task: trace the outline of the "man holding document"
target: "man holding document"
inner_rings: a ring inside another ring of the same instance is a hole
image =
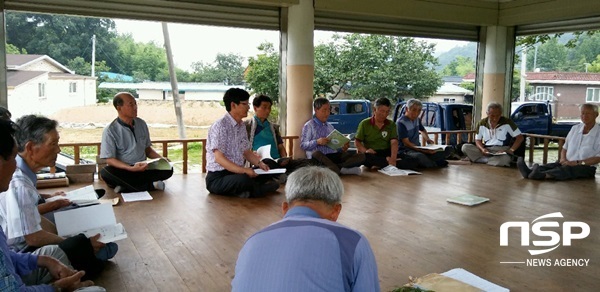
[[[137,117],[137,104],[133,95],[127,92],[120,92],[114,95],[113,104],[119,116],[105,128],[102,136],[100,157],[106,160],[108,165],[100,171],[100,175],[109,186],[114,188],[115,193],[126,192],[136,192],[152,190],[165,190],[164,181],[172,176],[173,170],[170,164],[152,148],[148,127],[144,120]],[[147,162],[147,158],[157,160],[151,163]]]
[[[249,108],[249,93],[239,88],[231,88],[225,92],[223,99],[227,112],[223,117],[213,123],[209,130],[206,149],[207,168],[206,183],[207,190],[213,194],[228,196],[235,196],[245,198],[262,197],[269,193],[274,192],[279,188],[279,183],[273,180],[272,175],[257,175],[258,171],[269,171],[270,169],[258,156],[253,153],[248,137],[245,124],[242,119],[247,116]],[[259,168],[256,171],[252,168],[244,166],[246,160]]]
[[[330,102],[325,98],[316,98],[313,103],[314,113],[314,117],[303,125],[301,137],[301,148],[305,151],[308,158],[312,158],[338,174],[353,174],[360,175],[361,171],[360,167],[365,161],[365,154],[348,153],[349,144],[349,140],[333,127],[327,120],[330,114]]]

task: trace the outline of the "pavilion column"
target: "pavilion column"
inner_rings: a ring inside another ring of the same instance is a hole
[[[503,109],[504,115],[508,115],[510,110],[512,73],[513,60],[515,45],[514,32],[514,28],[510,27],[496,26],[482,28],[480,39],[480,47],[484,50],[479,52],[479,68],[477,78],[481,78],[482,82],[479,96],[475,96],[475,106],[481,110],[475,118],[484,117],[487,106],[490,102],[497,102],[503,105]]]
[[[314,13],[313,0],[300,0],[298,5],[290,6],[288,10],[287,41],[287,63],[286,67],[287,71],[287,104],[286,135],[295,136],[300,136],[304,123],[309,120],[312,116],[313,85],[314,75],[314,47],[313,43],[314,33]],[[294,157],[305,157],[305,153],[301,149],[299,143],[295,143],[294,148]]]

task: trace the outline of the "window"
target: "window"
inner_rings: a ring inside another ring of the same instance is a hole
[[[352,114],[358,114],[364,112],[365,110],[362,103],[349,103],[347,106],[347,113]]]
[[[600,88],[587,88],[586,98],[586,102],[600,102]]]
[[[77,91],[77,83],[75,82],[70,82],[69,85],[69,93],[76,93]]]
[[[554,94],[554,88],[550,86],[538,86],[536,87],[535,88],[535,92],[534,96],[536,101],[552,101],[554,100],[553,96],[554,98],[553,92]]]
[[[455,98],[444,98],[444,103],[455,103]]]
[[[38,83],[38,96],[39,98],[43,98],[47,97],[45,95],[45,83]]]

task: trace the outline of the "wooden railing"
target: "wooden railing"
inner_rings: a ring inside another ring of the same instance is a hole
[[[445,137],[443,145],[450,145],[453,137],[457,137],[453,140],[457,142],[451,144],[471,143],[474,142],[474,137],[476,132],[471,130],[457,130],[455,131],[444,131],[428,132],[428,134],[433,135],[433,140],[435,144],[439,144],[441,135],[445,135]],[[421,145],[425,145],[427,144],[424,138],[422,137]],[[463,141],[463,134],[467,134],[467,141]]]
[[[181,143],[182,147],[182,170],[183,174],[188,174],[189,158],[188,147],[189,143],[201,143],[202,154],[201,155],[202,159],[201,163],[202,167],[202,172],[206,173],[206,138],[196,138],[192,139],[165,139],[152,141],[153,145],[162,144],[162,156],[169,158],[169,144]],[[100,142],[92,142],[90,143],[64,143],[60,144],[60,148],[73,148],[74,164],[80,164],[81,158],[81,147],[96,147],[96,155],[100,155]],[[283,138],[289,157],[293,156],[294,141],[300,138],[297,136],[284,136]]]
[[[537,139],[543,141],[543,150],[542,163],[544,164],[548,163],[548,159],[549,143],[551,141],[558,141],[558,159],[560,159],[560,154],[563,148],[566,138],[564,137],[554,136],[531,134],[524,133],[523,135],[530,138],[529,147],[529,152],[528,154],[529,158],[529,162],[532,163],[534,159],[535,141]]]

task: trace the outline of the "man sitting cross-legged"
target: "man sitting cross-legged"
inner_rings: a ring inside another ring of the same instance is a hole
[[[396,124],[387,118],[389,114],[391,106],[391,102],[386,98],[380,98],[375,101],[373,113],[372,117],[361,121],[358,127],[355,139],[355,144],[359,153],[364,153],[366,157],[365,166],[370,167],[384,168],[389,165],[403,169],[413,169],[417,167],[416,161],[411,158],[405,159],[397,159],[398,149],[398,137],[396,128]]]
[[[271,192],[275,192],[279,187],[279,183],[274,181],[272,175],[257,175],[254,169],[244,166],[246,160],[264,171],[270,168],[254,154],[247,136],[246,127],[242,119],[246,117],[249,109],[249,94],[245,90],[237,88],[231,88],[225,92],[223,99],[227,112],[223,117],[213,123],[209,130],[206,149],[207,166],[206,185],[207,190],[214,194],[247,198],[252,197],[262,197]]]
[[[327,120],[330,114],[330,102],[325,98],[316,98],[313,103],[314,112],[314,116],[311,120],[307,121],[303,127],[301,137],[301,148],[305,151],[308,158],[313,158],[333,171],[339,174],[361,174],[360,166],[365,162],[365,155],[361,153],[357,154],[348,152],[349,142],[339,149],[332,149],[326,145],[331,141],[327,137],[335,129]]]
[[[165,190],[164,181],[172,176],[174,169],[154,169],[146,162],[147,158],[163,158],[152,147],[148,127],[143,119],[137,118],[137,104],[132,94],[127,92],[120,92],[113,97],[113,105],[117,111],[118,117],[105,127],[102,137],[100,157],[106,159],[107,166],[100,170],[100,174],[105,182],[110,186],[115,188],[115,192],[134,192],[152,190]]]

